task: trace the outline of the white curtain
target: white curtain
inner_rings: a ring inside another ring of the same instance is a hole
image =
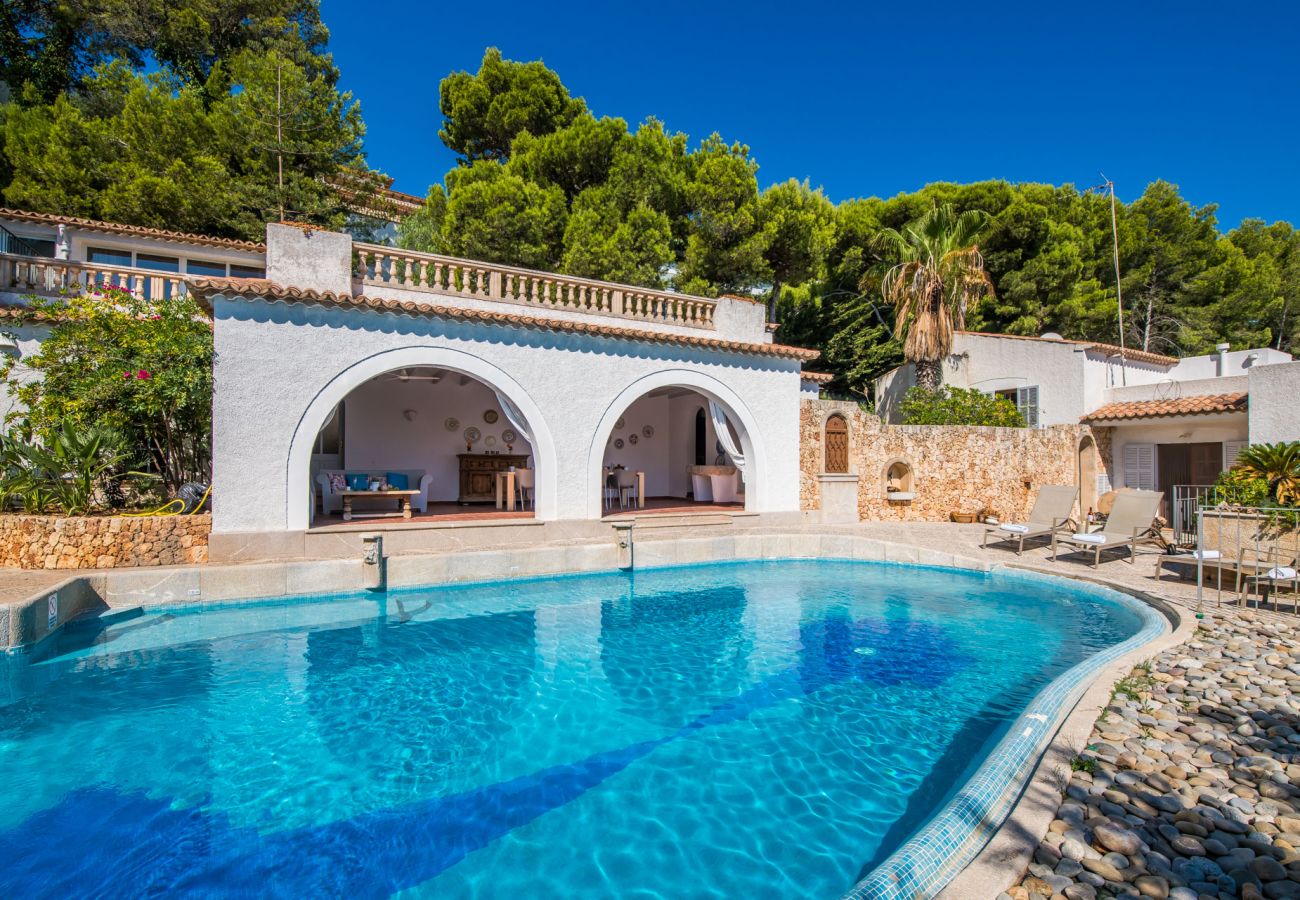
[[[494,390],[496,399],[503,414],[519,437],[528,443],[535,450],[533,439],[527,428],[524,417],[518,408],[505,396],[501,392]]]
[[[743,477],[745,469],[745,459],[733,436],[724,410],[715,401],[709,400],[709,407],[717,440]]]

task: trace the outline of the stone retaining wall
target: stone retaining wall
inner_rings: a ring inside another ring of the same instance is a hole
[[[1080,441],[1091,435],[1096,472],[1111,472],[1109,429],[1067,425],[1038,428],[1004,428],[956,426],[890,426],[853,403],[809,399],[801,403],[801,507],[805,510],[820,509],[818,476],[823,470],[824,421],[833,413],[843,414],[848,421],[850,469],[861,477],[858,485],[859,514],[863,520],[902,520],[947,521],[951,512],[991,507],[1005,521],[1024,520],[1040,487],[1049,484],[1078,484]],[[885,472],[895,460],[911,466],[915,497],[909,502],[892,502],[885,498]]]
[[[127,517],[70,517],[15,515],[0,515],[0,566],[34,569],[83,569],[169,565],[206,562],[211,515]]]

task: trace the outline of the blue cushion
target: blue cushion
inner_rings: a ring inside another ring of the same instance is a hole
[[[347,484],[349,490],[360,491],[368,490],[369,477],[367,473],[346,473],[345,477]]]
[[[407,475],[403,473],[392,472],[388,472],[384,475],[389,488],[396,490],[405,490],[409,489],[409,480]]]

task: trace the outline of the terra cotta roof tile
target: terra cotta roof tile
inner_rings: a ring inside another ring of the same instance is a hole
[[[1082,417],[1083,422],[1108,421],[1238,412],[1246,412],[1248,405],[1248,394],[1244,392],[1134,401],[1124,401],[1107,404]]]

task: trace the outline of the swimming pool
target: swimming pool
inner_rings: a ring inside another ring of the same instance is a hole
[[[1115,594],[1056,580],[879,563],[794,560],[734,563],[292,600],[162,607],[73,625],[34,655],[9,655],[0,689],[0,890],[6,896],[134,896],[154,892],[315,896],[841,896],[917,832],[968,780],[1038,692],[1071,667],[1150,628],[1150,614]]]

